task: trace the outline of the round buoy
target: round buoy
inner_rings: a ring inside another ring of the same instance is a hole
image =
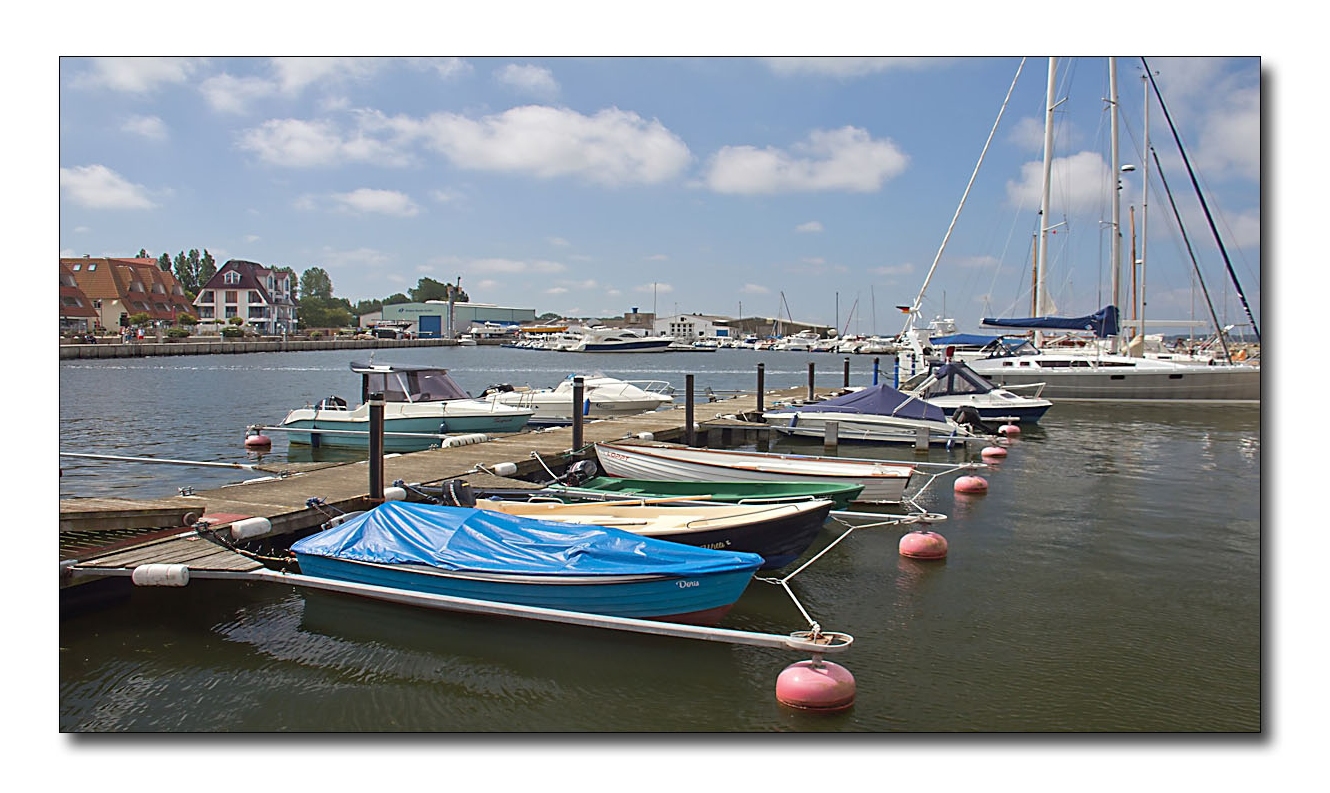
[[[983,477],[975,476],[963,476],[957,478],[954,485],[954,491],[957,493],[974,494],[987,492],[988,486],[988,482]]]
[[[991,458],[1003,458],[1007,457],[1008,453],[1006,449],[1000,446],[990,446],[981,450],[981,457],[986,459]]]
[[[244,445],[247,448],[266,448],[272,445],[271,439],[267,436],[259,433],[249,435],[245,438]]]
[[[941,559],[946,557],[948,549],[948,543],[942,535],[929,531],[915,531],[904,534],[899,542],[899,553],[903,556],[916,559]]]
[[[999,434],[1006,436],[1011,435],[1019,435],[1021,431],[1018,425],[1012,424],[1003,424],[998,429]]]
[[[808,711],[835,712],[846,710],[853,705],[856,691],[853,675],[845,668],[834,663],[818,660],[807,660],[790,665],[779,675],[776,686],[776,698],[783,705]]]

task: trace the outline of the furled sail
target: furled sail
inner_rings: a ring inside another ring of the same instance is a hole
[[[1109,305],[1094,314],[1081,317],[1069,318],[1065,317],[993,318],[983,318],[982,322],[983,326],[1040,330],[1055,330],[1088,331],[1093,332],[1097,338],[1107,338],[1119,334],[1119,313],[1116,306]]]

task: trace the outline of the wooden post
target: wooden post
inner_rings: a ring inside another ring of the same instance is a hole
[[[765,364],[760,362],[757,366],[757,385],[756,412],[760,415],[764,410],[764,386]]]
[[[576,375],[573,379],[572,412],[572,449],[575,452],[583,447],[583,424],[584,378]]]
[[[872,384],[876,386],[879,382],[880,366],[880,357],[874,357],[873,362]]]
[[[843,387],[848,389],[850,385],[850,359],[848,356],[844,358],[843,375]]]
[[[689,446],[695,445],[694,417],[694,383],[695,375],[689,373],[686,377],[686,392],[685,415],[686,428],[685,435],[685,444]]]
[[[836,455],[838,446],[838,422],[832,421],[824,423],[824,451],[829,455]]]
[[[808,369],[807,401],[812,402],[815,397],[815,364],[812,362],[808,362]]]
[[[384,496],[384,472],[383,468],[384,438],[384,408],[385,402],[383,393],[377,392],[368,395],[369,415],[368,459],[369,473],[369,499],[376,503],[382,503]]]

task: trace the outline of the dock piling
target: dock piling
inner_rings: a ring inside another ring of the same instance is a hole
[[[378,503],[383,501],[384,491],[384,474],[383,465],[384,443],[384,412],[385,400],[382,392],[368,394],[367,402],[369,406],[369,436],[368,440],[369,452],[369,497],[371,501]]]
[[[815,364],[812,362],[808,362],[808,369],[807,401],[813,401],[815,398]]]
[[[583,410],[578,408],[584,404],[585,385],[583,376],[574,376],[573,381],[572,437],[572,448],[575,452],[583,447]]]
[[[685,423],[685,442],[687,446],[695,446],[695,429],[694,414],[695,408],[694,385],[695,375],[691,374],[687,374],[685,378],[686,382]]]
[[[846,356],[843,363],[843,387],[849,388],[850,384],[850,358]]]
[[[761,415],[764,411],[764,393],[765,363],[758,363],[757,368],[756,395],[756,414]]]

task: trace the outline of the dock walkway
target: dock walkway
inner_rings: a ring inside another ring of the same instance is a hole
[[[317,499],[335,514],[372,508],[369,460],[297,467],[263,478],[149,503],[120,499],[66,499],[61,501],[61,587],[87,580],[72,574],[72,569],[126,572],[146,564],[187,564],[192,570],[225,571],[255,569],[262,565],[200,537],[191,526],[198,519],[215,529],[246,518],[261,517],[271,522],[270,537],[313,529],[328,520],[328,513],[309,506],[310,499]],[[687,436],[685,405],[670,409],[631,416],[586,421],[582,426],[582,449],[573,449],[573,427],[562,427],[498,436],[487,442],[384,456],[381,473],[385,487],[398,480],[411,484],[432,484],[460,477],[478,487],[535,487],[530,482],[489,473],[500,463],[511,463],[518,469],[514,477],[542,478],[545,465],[558,470],[575,460],[594,456],[589,445],[649,433],[658,440],[681,441]],[[731,445],[764,435],[766,426],[732,418],[756,410],[756,394],[694,404],[694,441],[700,445]],[[763,404],[806,396],[806,388],[766,392]]]

